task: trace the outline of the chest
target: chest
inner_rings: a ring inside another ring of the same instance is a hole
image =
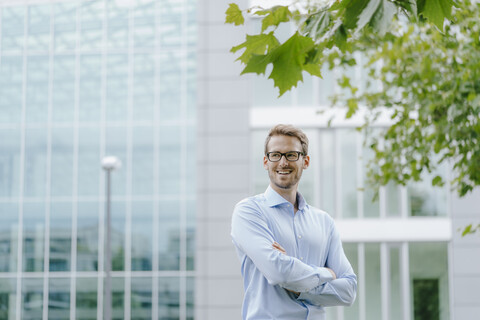
[[[295,215],[292,209],[284,208],[275,208],[270,214],[270,227],[275,239],[286,251],[289,256],[293,256],[307,263],[318,265],[324,265],[328,253],[329,241],[329,228],[323,216],[314,214],[308,211],[304,212],[298,211]]]

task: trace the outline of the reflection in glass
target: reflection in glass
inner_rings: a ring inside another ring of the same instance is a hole
[[[73,165],[74,161],[73,156],[73,130],[70,128],[52,128],[51,131],[52,138],[51,153],[51,193],[52,197],[59,196],[72,196],[73,178]]]
[[[101,49],[102,45],[103,18],[105,15],[105,2],[101,1],[82,1],[80,4],[81,27],[80,32],[80,45],[81,49],[88,50],[97,50]]]
[[[48,304],[48,320],[58,320],[62,319],[68,320],[70,317],[70,278],[50,278],[49,281],[49,291],[48,295],[49,299]]]
[[[111,177],[112,181],[111,188],[111,192],[112,196],[121,195],[125,195],[126,191],[126,186],[127,172],[126,168],[129,166],[127,154],[127,131],[125,127],[107,127],[106,134],[106,146],[105,155],[111,155],[116,156],[122,163],[122,167],[114,172]],[[102,173],[102,179],[104,176]]]
[[[97,278],[76,278],[76,320],[97,320]]]
[[[19,192],[20,172],[20,131],[17,129],[0,129],[0,198],[9,198],[17,196]],[[1,87],[0,89],[0,95],[1,93]],[[1,111],[1,104],[0,109]]]
[[[132,203],[132,232],[131,257],[132,255],[131,268],[133,271],[140,270],[152,270],[152,265],[153,221],[153,203],[149,201],[141,202],[137,201]]]
[[[22,281],[22,301],[21,320],[36,320],[41,319],[42,312],[43,308],[43,278],[23,278]]]
[[[196,204],[195,200],[188,200],[186,208],[186,242],[186,270],[195,270],[194,264],[195,250],[196,249],[195,242],[195,237],[196,223],[195,225]]]
[[[44,271],[44,245],[45,223],[45,207],[43,202],[24,202],[23,223],[23,271],[29,272],[40,271]]]
[[[160,82],[159,86],[160,94],[160,119],[165,120],[178,120],[180,116],[181,106],[181,96],[182,80],[181,78],[182,72],[180,64],[182,58],[176,50],[172,52],[165,52],[160,55],[160,70],[163,70],[160,74]]]
[[[414,243],[409,245],[410,277],[413,293],[413,311],[415,316],[414,320],[429,319],[433,319],[446,320],[450,319],[449,306],[448,264],[448,243]]]
[[[173,200],[169,201],[161,201],[159,205],[159,237],[158,241],[159,255],[159,270],[179,270],[180,242],[180,230],[179,226],[180,210],[180,202]]]
[[[197,172],[196,164],[197,160],[196,155],[196,134],[197,134],[195,126],[188,126],[186,130],[187,130],[187,146],[185,151],[186,155],[186,164],[184,169],[186,173],[186,183],[185,190],[186,194],[191,195],[196,195],[196,176]]]
[[[124,319],[125,289],[124,278],[112,278],[112,320],[120,320]]]
[[[376,243],[372,244],[365,244],[365,278],[363,282],[365,286],[366,298],[366,319],[381,319],[381,307],[379,307],[381,299],[381,280],[380,273],[381,275],[380,266],[380,245]]]
[[[100,130],[96,127],[80,127],[78,134],[78,187],[78,195],[80,196],[93,195],[98,196],[99,192],[99,186],[101,169],[100,164]]]
[[[159,278],[159,309],[159,320],[170,320],[179,319],[179,304],[180,296],[179,298],[180,285],[178,277],[166,277],[164,278]]]
[[[194,318],[194,305],[195,281],[194,277],[187,277],[186,280],[186,319],[189,320],[193,320]]]
[[[124,270],[125,248],[125,201],[112,201],[111,206],[111,246],[112,268],[113,271],[120,271]]]
[[[77,271],[94,271],[98,270],[98,245],[99,223],[99,204],[96,202],[78,202],[77,228]]]
[[[0,278],[0,319],[16,319],[16,278],[10,279]]]
[[[48,115],[48,104],[49,64],[49,56],[29,56],[27,66],[27,72],[26,101],[26,114],[25,112],[26,122],[46,122]]]
[[[52,111],[51,115],[54,122],[73,122],[75,101],[75,56],[71,55],[56,55],[53,64],[53,78],[52,82],[53,88],[51,93],[52,95]]]
[[[20,53],[24,48],[24,37],[25,17],[26,11],[24,7],[20,6],[6,6],[1,10],[2,31],[1,29],[2,37],[2,41],[1,45],[4,52],[16,53]]]
[[[102,69],[101,62],[101,55],[84,55],[80,57],[80,71],[79,96],[81,97],[79,103],[79,117],[80,121],[90,122],[91,121],[99,122],[101,118],[101,102],[102,96],[101,92],[102,86],[101,73]]]
[[[74,50],[76,45],[76,9],[77,5],[70,3],[57,3],[53,5],[54,23],[54,48],[56,52],[62,52],[72,50]]]
[[[50,256],[49,267],[50,271],[69,271],[71,262],[71,241],[72,209],[72,202],[52,202],[50,208]]]
[[[422,181],[409,183],[407,187],[409,212],[411,216],[447,216],[447,204],[446,199],[448,190],[446,185],[442,187],[432,187],[431,182],[436,175],[441,175],[445,181],[446,171],[446,166],[442,165],[436,171],[429,174],[425,172],[422,173]]]
[[[28,128],[25,131],[25,154],[24,181],[25,179],[24,188],[24,193],[26,197],[40,197],[45,195],[47,155],[47,133],[46,129]]]
[[[132,194],[137,195],[153,195],[153,182],[154,160],[153,127],[135,127],[133,130],[133,139],[132,162]],[[161,162],[163,162],[163,158],[162,156]]]
[[[180,190],[181,174],[180,176],[181,166],[181,134],[179,126],[162,126],[160,129],[160,149],[161,151],[159,165],[158,163],[159,171],[159,194],[178,194]]]
[[[400,246],[391,244],[393,245],[389,245],[389,256],[390,260],[389,264],[390,268],[389,276],[390,276],[389,282],[390,294],[390,301],[389,305],[390,309],[389,320],[401,320],[403,315],[402,304],[402,300],[400,272],[401,263],[400,259]]]
[[[21,122],[23,101],[22,97],[23,89],[23,60],[22,56],[2,56],[0,67],[0,98],[0,110],[3,110],[0,114],[0,123],[17,124]],[[2,29],[4,29],[6,21],[2,19]],[[2,46],[5,42],[5,35],[2,36]],[[4,18],[5,8],[2,11],[2,15]],[[1,48],[5,51],[5,47]]]
[[[340,152],[341,180],[341,192],[342,212],[342,216],[345,218],[350,218],[357,217],[357,192],[358,188],[357,181],[357,162],[359,161],[356,150],[357,150],[357,132],[353,129],[338,129],[337,134],[338,140],[340,144]]]
[[[41,4],[43,5],[35,5],[29,6],[28,11],[28,20],[27,24],[28,28],[28,36],[27,43],[29,51],[46,51],[49,49],[50,35],[50,5]]]
[[[147,320],[152,319],[152,278],[131,278],[131,320]]]
[[[155,63],[153,55],[147,54],[136,54],[134,58],[134,63],[133,88],[131,88],[133,96],[133,105],[135,106],[132,111],[133,115],[133,120],[150,121],[154,120],[155,90],[160,90],[154,86],[155,82]]]
[[[128,55],[124,54],[112,54],[107,56],[106,104],[106,118],[107,122],[112,122],[125,121],[127,118],[128,92]]]
[[[321,209],[327,212],[332,216],[336,216],[335,203],[335,164],[336,160],[335,158],[334,135],[333,130],[320,130],[320,152],[318,153],[320,157],[319,161],[320,165],[320,176],[321,198],[320,205]]]
[[[15,272],[17,267],[17,257],[18,235],[19,222],[18,219],[18,203],[0,203],[0,272]]]

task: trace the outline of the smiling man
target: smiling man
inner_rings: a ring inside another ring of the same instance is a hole
[[[301,130],[290,125],[277,125],[270,130],[265,142],[264,168],[268,171],[270,184],[265,193],[245,199],[237,204],[233,212],[231,236],[240,260],[245,292],[241,317],[246,320],[286,319],[290,320],[303,319],[325,320],[325,306],[349,306],[355,301],[357,284],[356,277],[350,264],[344,253],[339,235],[332,219],[328,214],[307,204],[301,194],[297,191],[303,170],[308,168],[310,161],[308,153],[308,138]]]

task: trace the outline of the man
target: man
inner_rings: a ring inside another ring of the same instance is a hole
[[[339,235],[332,219],[328,214],[307,204],[297,189],[303,170],[308,168],[310,160],[308,153],[308,139],[302,131],[290,125],[277,125],[270,130],[265,142],[264,168],[268,171],[270,184],[265,193],[245,199],[237,204],[233,212],[231,236],[240,260],[245,292],[242,311],[243,319],[250,320],[285,319],[291,320],[302,319],[325,320],[325,307],[342,305],[349,306],[355,301],[357,284],[356,277],[344,253]]]

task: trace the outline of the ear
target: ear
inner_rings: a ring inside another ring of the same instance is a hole
[[[263,161],[264,169],[267,170],[268,170],[268,160],[266,156],[265,155]]]
[[[307,155],[303,157],[303,169],[307,169],[309,165],[310,159],[309,155]]]

